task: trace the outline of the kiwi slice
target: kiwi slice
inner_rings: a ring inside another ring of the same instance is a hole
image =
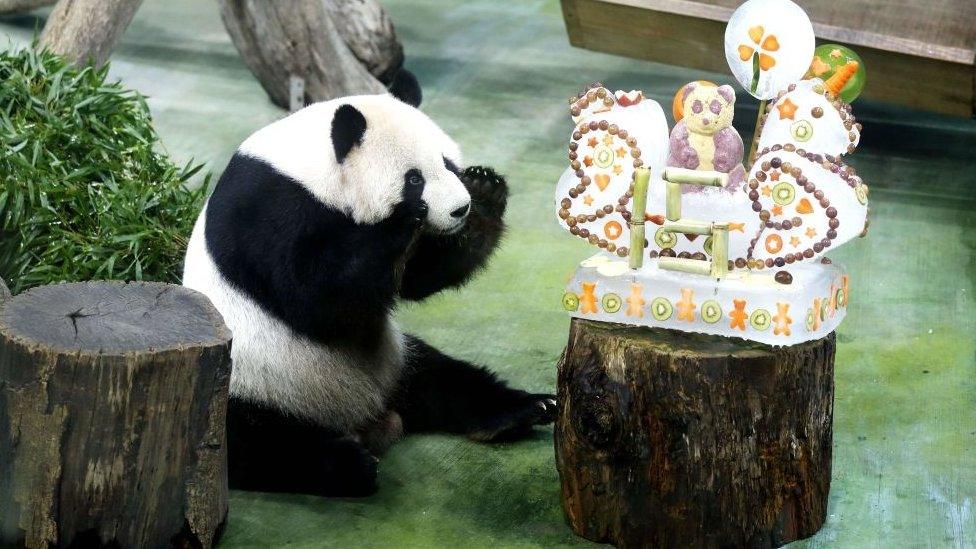
[[[565,310],[572,312],[577,311],[579,307],[579,297],[574,293],[570,292],[566,292],[564,295],[562,300]]]
[[[709,300],[701,304],[700,311],[701,319],[708,323],[717,323],[722,317],[722,310],[720,304],[714,300]]]
[[[760,331],[764,331],[768,329],[772,322],[772,316],[766,309],[756,309],[750,316],[750,323],[753,328]]]
[[[809,121],[805,120],[799,120],[792,124],[791,129],[791,134],[793,138],[800,142],[805,142],[810,140],[813,135],[813,128]]]
[[[866,205],[868,201],[868,186],[862,183],[857,185],[855,189],[855,195],[858,200],[862,205]]]
[[[787,182],[780,182],[772,189],[772,197],[777,204],[783,205],[787,205],[793,202],[795,198],[795,189],[793,185]]]
[[[806,316],[806,326],[808,331],[814,331],[815,317],[814,313],[812,308],[808,308]]]
[[[842,306],[846,307],[847,303],[847,297],[846,293],[843,288],[838,288],[836,294],[836,300],[839,306]]]
[[[668,231],[661,227],[655,232],[654,239],[655,243],[660,247],[665,249],[672,248],[677,242],[677,238],[674,232]]]
[[[664,321],[669,319],[673,313],[673,306],[670,301],[662,297],[658,297],[651,301],[650,308],[652,315],[657,321]]]
[[[829,297],[823,299],[821,304],[820,315],[822,321],[826,321],[828,317],[828,311]]]
[[[616,158],[616,155],[612,149],[605,145],[599,145],[594,152],[594,163],[600,168],[607,168],[612,165]]]
[[[619,295],[614,293],[606,293],[602,298],[602,305],[605,312],[610,313],[616,313],[621,307],[622,301]]]

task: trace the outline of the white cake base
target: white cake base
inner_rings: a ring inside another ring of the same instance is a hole
[[[563,296],[563,305],[572,317],[741,338],[774,345],[791,345],[824,337],[836,328],[845,315],[850,292],[848,275],[843,267],[835,263],[825,264],[817,260],[790,265],[791,285],[774,281],[775,268],[758,271],[732,271],[722,280],[659,269],[657,259],[648,259],[640,270],[631,270],[626,261],[602,252],[582,262],[569,283]]]

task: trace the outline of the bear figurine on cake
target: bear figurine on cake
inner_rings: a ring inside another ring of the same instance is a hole
[[[745,180],[745,170],[742,163],[744,149],[741,137],[732,126],[735,102],[735,90],[729,85],[715,86],[693,82],[684,86],[680,92],[683,116],[676,124],[670,135],[670,147],[667,166],[699,170],[712,170],[729,174],[728,182],[725,188],[730,191],[738,189]]]

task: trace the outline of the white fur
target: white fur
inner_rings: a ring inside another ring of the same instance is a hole
[[[391,318],[388,322],[382,342],[373,357],[355,356],[316,343],[296,333],[267,313],[252,300],[234,288],[218,271],[207,249],[204,237],[206,206],[195,224],[186,257],[183,284],[208,296],[233,334],[231,392],[234,396],[265,403],[336,429],[351,431],[384,411],[385,399],[396,382],[403,365],[404,346],[401,333]]]
[[[422,197],[429,207],[428,225],[433,231],[446,232],[458,229],[464,220],[451,217],[449,213],[470,202],[470,197],[460,180],[444,166],[444,156],[460,166],[459,148],[435,123],[416,109],[388,96],[357,96],[315,104],[255,132],[239,147],[239,152],[263,160],[308,188],[319,200],[362,223],[375,223],[387,217],[401,198],[405,172],[413,168],[419,169],[427,180]],[[235,396],[267,403],[326,426],[349,431],[378,416],[384,409],[386,398],[393,389],[404,363],[404,338],[392,318],[387,321],[378,349],[368,356],[335,350],[295,333],[231,285],[218,271],[205,244],[206,206],[197,221],[186,254],[183,285],[208,295],[233,333],[231,393]],[[336,161],[331,140],[331,124],[334,111],[342,104],[351,104],[364,114],[368,124],[361,147],[355,147],[340,166]]]
[[[427,180],[422,197],[429,207],[428,226],[436,232],[449,232],[459,228],[464,220],[450,217],[450,213],[470,202],[470,197],[461,181],[444,166],[444,157],[461,166],[460,152],[457,145],[432,120],[417,109],[387,95],[368,95],[347,97],[311,105],[255,132],[240,146],[239,152],[267,161],[279,171],[299,181],[324,203],[344,212],[359,223],[374,223],[387,217],[401,198],[405,172],[413,168],[420,170]],[[335,109],[344,104],[352,105],[364,115],[367,125],[362,145],[353,149],[340,166],[336,161],[331,140],[331,123]]]

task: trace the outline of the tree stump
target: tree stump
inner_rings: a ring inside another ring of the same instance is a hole
[[[834,335],[791,347],[775,348],[739,340],[573,319],[569,339],[558,369],[559,414],[555,426],[556,463],[561,477],[563,509],[574,532],[590,540],[616,543],[620,547],[774,547],[815,534],[825,520],[831,473]]]
[[[39,287],[17,295],[0,309],[0,545],[162,547],[167,546],[210,547],[219,535],[227,513],[225,419],[230,373],[230,334],[218,312],[203,295],[182,287],[158,283],[93,282]]]
[[[143,0],[60,0],[52,11],[41,35],[41,45],[79,65],[90,64],[96,67],[102,66],[108,59],[116,43],[130,23]]]

